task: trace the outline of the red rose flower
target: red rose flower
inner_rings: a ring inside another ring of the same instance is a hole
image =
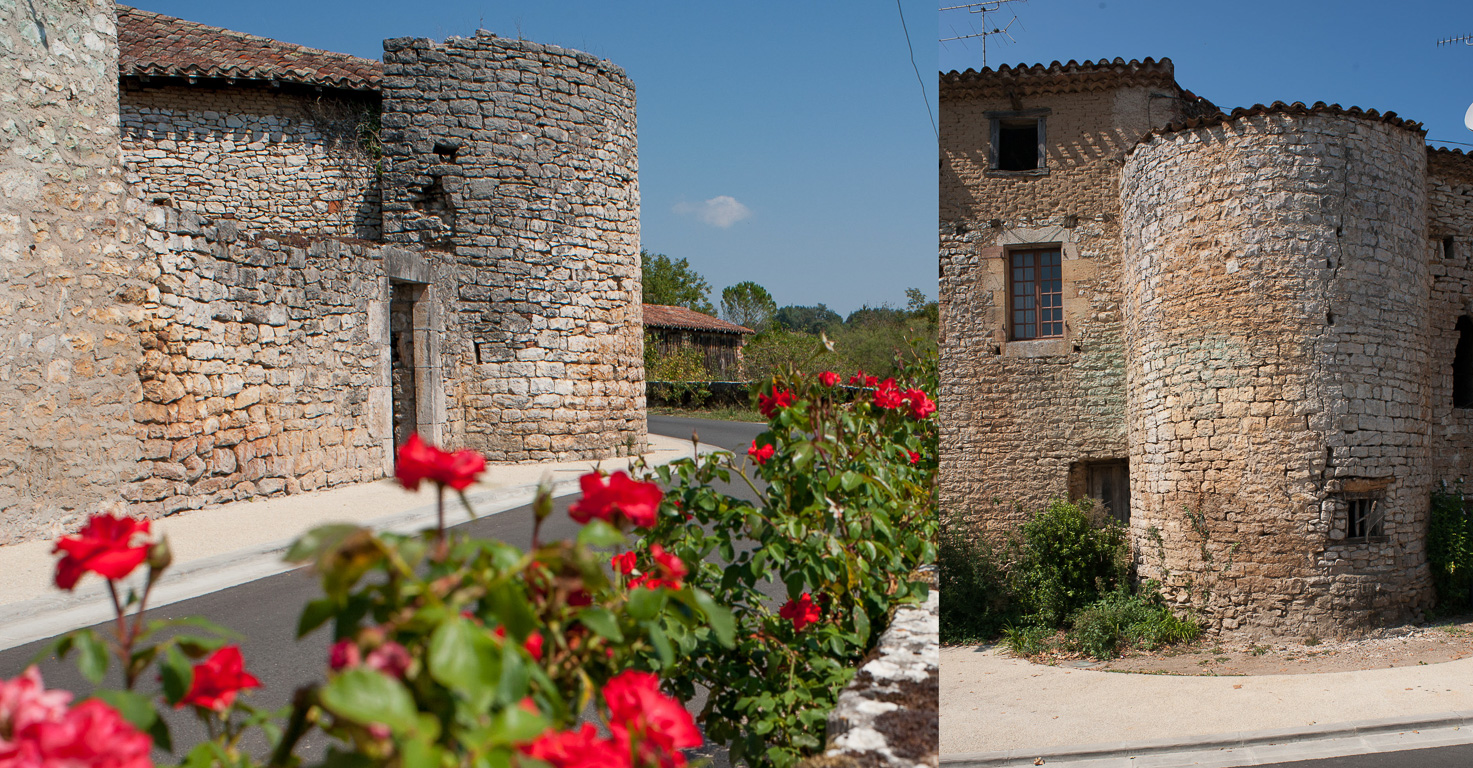
[[[902,392],[902,399],[908,404],[912,417],[918,420],[922,420],[936,411],[936,404],[927,397],[926,393],[919,389],[911,388]]]
[[[910,451],[907,450],[909,461],[912,465],[918,464],[920,460],[921,456],[918,452]]]
[[[451,454],[422,441],[418,434],[412,434],[399,449],[396,465],[396,477],[407,490],[417,490],[420,482],[425,479],[460,491],[470,486],[485,469],[485,457],[473,450],[462,450]]]
[[[877,407],[887,409],[899,409],[904,403],[902,396],[893,378],[889,378],[879,383],[874,393],[873,402]]]
[[[818,377],[820,382],[826,387],[834,387],[839,383],[840,377],[837,373],[830,371],[823,371]]]
[[[191,687],[175,708],[188,704],[223,712],[233,704],[238,692],[245,689],[261,687],[259,679],[244,670],[241,652],[237,645],[228,645],[219,649],[204,661],[194,666]]]
[[[609,709],[609,727],[614,739],[628,750],[632,747],[638,750],[638,764],[646,765],[653,761],[665,768],[678,768],[686,763],[680,749],[700,746],[702,738],[689,712],[677,701],[659,692],[659,679],[653,674],[627,669],[609,681],[604,689],[604,697]]]
[[[583,498],[569,506],[569,514],[575,521],[587,524],[593,517],[617,524],[616,515],[620,514],[636,527],[648,527],[654,525],[663,493],[656,483],[633,480],[622,470],[606,477],[597,472],[587,474],[580,478]]]
[[[523,648],[533,657],[534,661],[541,661],[544,644],[544,640],[542,636],[539,632],[533,631],[523,643]],[[505,638],[507,634],[504,626],[497,627],[494,633],[498,638]]]
[[[361,663],[362,659],[361,651],[354,640],[347,638],[338,641],[331,646],[329,653],[329,661],[330,669],[334,671],[354,667]]]
[[[528,756],[547,763],[556,768],[632,768],[630,751],[611,740],[600,739],[595,725],[585,723],[576,731],[555,732],[549,731],[521,749]]]
[[[33,766],[52,768],[150,768],[151,737],[139,732],[114,709],[102,701],[93,699],[84,702],[60,715],[30,722],[11,731],[9,740],[0,740],[0,766]]]
[[[367,666],[393,678],[402,679],[407,672],[412,660],[407,648],[396,642],[388,641],[369,653],[365,660]]]
[[[102,513],[92,516],[84,528],[75,535],[61,538],[54,546],[53,553],[64,552],[65,556],[58,561],[55,582],[59,588],[70,591],[85,572],[93,572],[110,580],[122,579],[146,560],[150,544],[146,541],[135,546],[132,542],[136,536],[148,534],[150,525],[148,521]]]
[[[793,405],[796,400],[794,393],[786,389],[779,390],[775,383],[771,389],[770,394],[759,394],[758,401],[758,409],[764,418],[771,418],[778,411]]]
[[[847,383],[852,386],[865,386],[865,376],[862,370],[859,370],[849,378]]]
[[[775,446],[769,444],[758,447],[755,438],[748,452],[749,457],[758,465],[762,465],[772,458],[775,453]]]
[[[611,557],[611,563],[615,571],[624,575],[629,575],[633,573],[636,563],[636,556],[634,552],[630,551]]]
[[[795,631],[800,631],[806,626],[817,621],[820,617],[819,607],[813,603],[810,594],[805,592],[797,601],[791,599],[779,610],[779,616],[792,622]]]

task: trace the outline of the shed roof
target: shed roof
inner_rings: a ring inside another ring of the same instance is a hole
[[[339,53],[324,51],[202,24],[118,4],[119,76],[186,77],[229,78],[303,84],[353,90],[378,91],[382,78],[382,64],[377,61]]]
[[[644,323],[645,327],[662,328],[669,328],[740,334],[756,334],[753,330],[715,317],[680,306],[643,304]]]

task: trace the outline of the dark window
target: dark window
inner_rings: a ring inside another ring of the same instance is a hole
[[[1123,524],[1128,525],[1130,520],[1130,501],[1128,464],[1127,460],[1108,460],[1077,463],[1072,467],[1082,485],[1083,494],[1094,500],[1101,511]]]
[[[1346,517],[1346,540],[1361,540],[1384,536],[1384,524],[1380,493],[1347,493],[1340,496],[1344,504]]]
[[[1062,306],[1061,252],[1058,247],[1014,252],[1010,254],[1010,322],[1014,341],[1040,338],[1062,338],[1064,329]]]
[[[1456,327],[1459,336],[1453,363],[1453,407],[1458,408],[1473,408],[1473,319],[1464,315],[1458,321]]]
[[[1015,171],[1034,170],[1040,167],[1039,156],[1039,146],[1042,140],[1039,119],[1014,121],[1010,120],[1001,120],[998,129],[997,170]]]

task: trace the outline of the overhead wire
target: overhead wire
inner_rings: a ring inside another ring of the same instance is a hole
[[[910,59],[922,92],[922,95],[933,130],[939,140],[939,130],[926,92],[925,85],[915,61],[913,48],[904,17],[900,0],[896,0],[897,9],[899,13],[902,26],[910,55]]]

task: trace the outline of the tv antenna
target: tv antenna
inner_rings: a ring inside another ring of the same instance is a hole
[[[1473,35],[1462,36],[1444,39],[1437,42],[1437,46],[1450,45],[1454,45],[1461,42],[1469,46],[1473,46]],[[1473,132],[1473,105],[1470,105],[1464,116],[1465,127]]]
[[[1014,2],[1026,2],[1026,0],[986,0],[982,2],[969,3],[939,8],[942,13],[964,9],[970,14],[975,14],[980,18],[982,30],[977,32],[977,24],[968,23],[972,33],[963,35],[954,25],[949,25],[954,36],[940,38],[939,42],[943,43],[951,41],[980,38],[982,42],[983,67],[987,67],[987,38],[996,35],[1003,35],[1009,42],[1017,42],[1010,34],[1010,27],[1018,21],[1016,14],[1004,25],[1000,27],[988,25],[987,14],[999,12],[1008,4]]]

